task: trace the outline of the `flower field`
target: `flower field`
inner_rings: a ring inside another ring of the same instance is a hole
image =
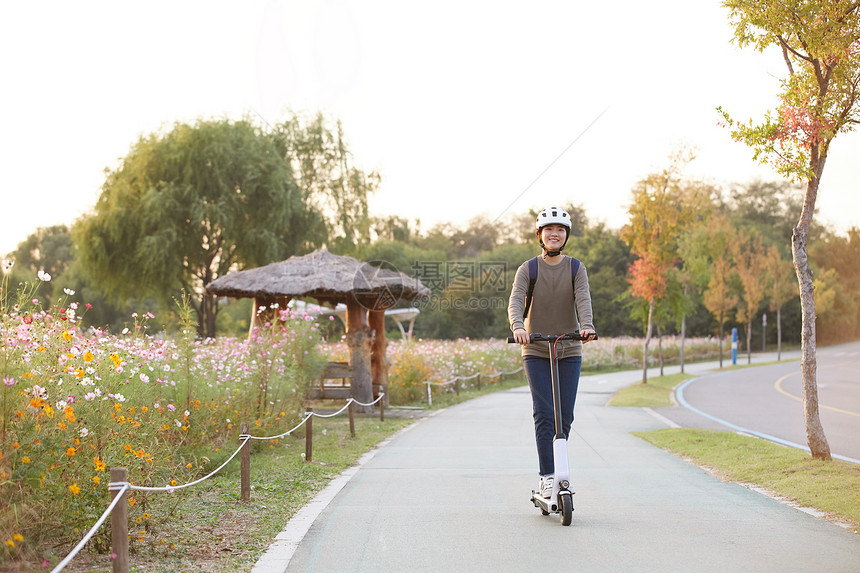
[[[240,422],[249,422],[255,435],[274,435],[299,421],[306,381],[319,377],[323,363],[318,348],[321,341],[314,318],[281,311],[278,320],[249,339],[196,340],[189,324],[174,338],[147,335],[146,323],[153,315],[133,316],[134,326],[117,335],[80,329],[80,315],[87,307],[75,301],[72,290],[52,309],[42,309],[35,297],[39,285],[26,285],[0,317],[2,397],[0,435],[0,530],[3,558],[43,549],[49,539],[57,545],[76,541],[104,511],[110,466],[128,467],[129,481],[135,485],[166,486],[185,483],[216,468],[216,462],[234,451]],[[130,517],[136,530],[145,536],[151,517],[147,510],[148,494],[135,491],[130,498]],[[104,533],[94,539],[95,548],[105,549],[109,540]]]

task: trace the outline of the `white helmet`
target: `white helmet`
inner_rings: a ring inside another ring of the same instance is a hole
[[[549,207],[540,212],[537,216],[536,221],[536,230],[539,230],[548,225],[557,224],[564,226],[568,229],[568,235],[572,227],[570,215],[563,209],[555,207]]]

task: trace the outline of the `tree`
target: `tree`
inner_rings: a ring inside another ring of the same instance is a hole
[[[380,175],[374,171],[366,173],[354,165],[352,154],[349,150],[340,120],[331,126],[321,112],[310,118],[303,118],[295,113],[285,121],[273,126],[271,135],[292,170],[292,174],[301,190],[305,204],[311,208],[316,225],[314,232],[321,235],[331,250],[342,254],[355,255],[360,245],[370,243],[371,219],[368,212],[368,196],[376,190],[380,181]]]
[[[720,355],[720,369],[723,365],[723,352],[724,326],[729,317],[728,312],[738,304],[738,297],[731,291],[731,280],[734,272],[729,254],[729,245],[734,239],[735,232],[724,217],[716,216],[709,220],[704,233],[697,229],[696,238],[692,240],[699,245],[699,251],[705,254],[694,258],[692,256],[687,259],[690,268],[698,278],[699,284],[707,283],[703,294],[705,306],[718,322],[718,328]],[[695,250],[688,247],[686,251]]]
[[[852,130],[860,118],[860,89],[860,4],[855,0],[810,1],[806,0],[724,0],[740,47],[751,45],[761,52],[774,45],[781,50],[787,69],[787,77],[782,81],[781,103],[776,113],[768,112],[762,124],[735,124],[729,114],[720,109],[731,128],[733,137],[754,149],[754,158],[773,165],[786,178],[806,184],[804,200],[799,220],[792,233],[792,254],[799,285],[803,319],[801,340],[804,411],[808,444],[813,458],[831,460],[830,449],[820,421],[817,386],[815,305],[812,273],[808,262],[807,244],[818,191],[831,143],[839,133]]]
[[[786,302],[797,295],[797,284],[792,263],[782,258],[777,247],[772,246],[767,249],[766,264],[767,273],[770,286],[770,311],[776,312],[777,330],[777,340],[778,360],[781,359],[782,325],[781,311]]]
[[[12,257],[16,264],[13,278],[32,282],[40,270],[49,274],[53,279],[54,291],[59,288],[60,283],[57,279],[65,273],[74,258],[74,246],[69,228],[65,224],[39,228],[22,242],[18,246]],[[45,300],[45,306],[51,306],[53,300],[62,295],[62,290],[58,293],[46,289],[41,294]]]
[[[748,363],[751,363],[752,319],[757,313],[764,297],[767,286],[767,278],[766,274],[767,258],[762,239],[759,235],[748,237],[741,233],[736,239],[730,243],[732,256],[734,260],[735,270],[739,277],[743,288],[742,300],[738,307],[737,316],[739,322],[746,323],[746,335]]]
[[[650,174],[638,182],[633,191],[633,200],[628,210],[630,220],[621,231],[621,238],[630,245],[632,253],[638,257],[630,267],[629,274],[632,295],[648,302],[649,310],[643,352],[643,384],[647,382],[647,369],[648,347],[651,338],[655,305],[665,292],[669,272],[677,262],[677,238],[687,223],[700,214],[707,203],[705,199],[709,193],[703,187],[681,180],[681,168],[693,158],[692,152],[682,150],[671,155],[669,168]]]
[[[233,269],[266,264],[304,250],[319,242],[322,234],[294,178],[282,146],[250,121],[199,121],[194,124],[176,123],[169,132],[139,138],[119,167],[109,172],[93,213],[80,219],[73,230],[82,266],[96,283],[115,300],[151,293],[166,304],[182,290],[192,295],[191,303],[197,315],[199,336],[214,337],[218,301],[203,290],[209,282]]]
[[[856,227],[849,229],[845,237],[828,234],[810,246],[810,258],[816,271],[816,313],[820,322],[818,333],[819,341],[838,342],[857,339],[860,335],[860,316],[857,311],[860,305],[860,229]],[[829,308],[820,308],[820,300],[823,296],[830,298]]]

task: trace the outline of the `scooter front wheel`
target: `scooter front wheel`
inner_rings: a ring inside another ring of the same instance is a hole
[[[572,514],[573,510],[572,495],[569,493],[564,493],[559,496],[561,508],[561,524],[564,526],[569,526],[572,521]]]

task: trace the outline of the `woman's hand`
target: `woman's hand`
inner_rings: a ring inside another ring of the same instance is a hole
[[[529,335],[525,329],[518,328],[513,331],[513,337],[516,342],[517,343],[522,345],[530,343]]]
[[[589,329],[585,329],[580,331],[580,335],[582,338],[582,343],[585,344],[593,339],[596,334],[594,330]]]

